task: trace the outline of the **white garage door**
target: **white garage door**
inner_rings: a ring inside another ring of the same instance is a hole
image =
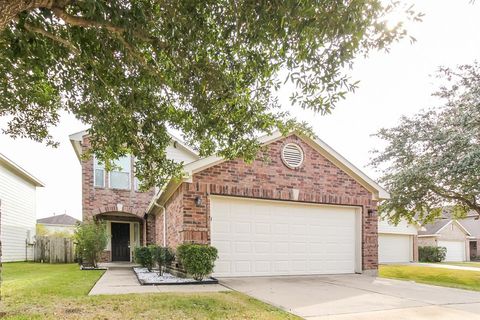
[[[358,268],[356,264],[360,249],[357,245],[357,235],[359,235],[359,220],[356,216],[356,208],[299,204],[279,201],[267,201],[237,198],[211,197],[211,244],[219,250],[219,258],[215,264],[214,276],[250,276],[354,273]]]
[[[379,234],[379,263],[388,263],[409,262],[413,260],[412,253],[413,249],[412,236],[410,235],[384,234]]]
[[[461,241],[438,241],[438,246],[440,247],[444,247],[447,249],[445,261],[465,261],[466,254],[465,253],[466,248],[465,247],[465,242]]]

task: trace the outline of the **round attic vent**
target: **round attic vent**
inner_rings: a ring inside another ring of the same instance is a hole
[[[300,146],[294,143],[288,143],[283,147],[282,154],[282,159],[285,165],[290,168],[294,169],[300,167],[302,164],[304,159],[304,155],[303,151]]]

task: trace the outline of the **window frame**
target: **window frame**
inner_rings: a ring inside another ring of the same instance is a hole
[[[129,163],[128,164],[129,172],[128,170],[128,188],[126,188],[112,187],[111,183],[112,179],[111,178],[111,174],[112,172],[116,172],[127,173],[127,172],[121,171],[117,171],[113,170],[108,172],[108,187],[109,189],[120,190],[132,190],[132,156],[130,155],[123,156],[127,158],[128,158]],[[118,159],[113,162],[120,160]]]
[[[95,156],[93,158],[93,186],[96,188],[105,188],[106,184],[106,180],[105,182],[106,176],[106,170],[104,164],[103,167],[103,183],[101,186],[97,185],[96,172],[97,168],[98,170],[98,162]]]

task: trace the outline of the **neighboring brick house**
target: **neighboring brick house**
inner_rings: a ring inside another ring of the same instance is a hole
[[[147,208],[155,193],[153,189],[147,192],[140,192],[138,182],[134,174],[134,161],[131,156],[120,159],[115,163],[120,169],[108,173],[102,164],[97,162],[92,158],[83,161],[82,156],[90,146],[88,135],[83,131],[70,135],[70,140],[80,162],[82,170],[82,207],[83,221],[94,219],[105,221],[110,238],[102,257],[102,261],[131,261],[134,247],[148,244],[155,243],[155,218],[146,213]],[[167,149],[167,158],[186,163],[198,159],[196,153],[183,144],[179,140],[172,136],[172,143]]]
[[[156,234],[157,243],[173,247],[185,242],[210,243],[219,249],[214,275],[220,276],[275,275],[345,273],[362,272],[376,275],[378,265],[377,202],[389,197],[388,193],[321,140],[292,133],[286,137],[278,133],[259,139],[265,148],[251,165],[241,160],[227,160],[214,156],[190,163],[184,167],[186,178],[182,181],[171,180],[155,197],[147,210],[149,216],[155,216]]]

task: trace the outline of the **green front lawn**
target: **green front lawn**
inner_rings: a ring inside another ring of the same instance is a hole
[[[480,272],[449,269],[443,268],[416,266],[400,265],[382,265],[379,269],[379,276],[386,278],[390,278],[404,280],[409,280],[421,283],[472,290],[480,291]]]
[[[0,318],[5,319],[157,319],[299,319],[274,307],[242,294],[233,292],[182,294],[161,293],[153,294],[137,294],[102,296],[87,296],[90,289],[103,273],[102,271],[80,271],[77,265],[56,265],[28,263],[4,263],[4,267],[2,291],[2,301],[3,305],[0,309]]]

